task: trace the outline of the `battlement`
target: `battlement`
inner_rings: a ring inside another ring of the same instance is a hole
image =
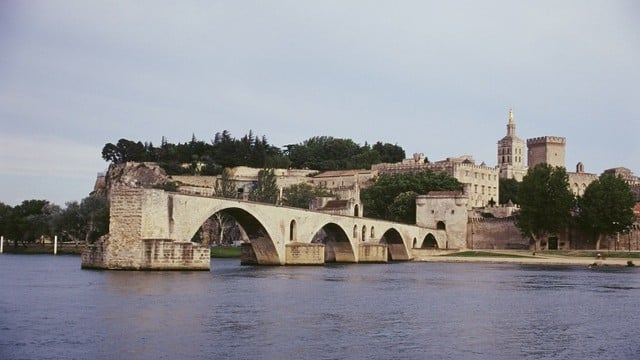
[[[539,137],[527,139],[527,142],[526,140],[528,146],[534,145],[547,144],[551,143],[552,144],[559,144],[563,145],[566,144],[566,138],[562,137],[552,136],[542,136],[544,137]]]

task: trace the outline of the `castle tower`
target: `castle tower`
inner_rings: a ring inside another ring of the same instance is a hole
[[[565,167],[565,151],[566,139],[563,137],[546,136],[528,139],[527,138],[528,156],[528,165],[530,169],[541,163],[545,163],[555,167]]]
[[[524,165],[524,141],[516,136],[516,125],[514,121],[513,111],[510,108],[509,112],[506,136],[497,143],[498,155],[498,164],[500,171],[500,178],[510,179],[512,178],[521,181],[526,173],[526,168]]]

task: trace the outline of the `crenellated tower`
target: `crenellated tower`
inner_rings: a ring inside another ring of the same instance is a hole
[[[541,163],[545,163],[555,167],[565,167],[565,149],[566,141],[565,137],[549,136],[540,137],[527,139],[528,155],[528,166],[532,168]]]
[[[500,178],[504,178],[508,179],[512,178],[521,181],[526,173],[527,169],[524,162],[524,154],[525,142],[516,136],[516,125],[514,118],[513,110],[511,108],[509,111],[507,127],[507,135],[498,142],[498,155],[498,164],[500,171]]]

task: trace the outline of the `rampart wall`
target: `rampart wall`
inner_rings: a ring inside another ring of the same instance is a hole
[[[503,219],[483,219],[470,221],[468,224],[468,231],[467,246],[472,249],[529,249],[529,240],[522,237],[512,218],[505,218]]]

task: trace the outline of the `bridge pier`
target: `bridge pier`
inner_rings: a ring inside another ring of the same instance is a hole
[[[363,244],[359,244],[358,255],[358,262],[363,263],[384,263],[388,262],[388,250],[387,245],[383,244],[369,243],[365,243]]]
[[[325,247],[323,244],[307,243],[290,243],[285,245],[286,259],[286,265],[324,265],[325,261],[324,253]]]

